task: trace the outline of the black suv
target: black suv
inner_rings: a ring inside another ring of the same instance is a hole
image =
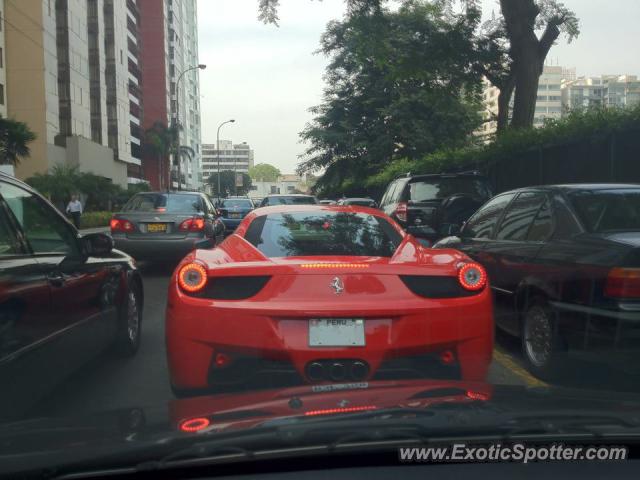
[[[438,239],[453,233],[481,206],[492,197],[490,186],[486,178],[475,173],[410,175],[398,178],[391,182],[381,200],[380,208],[410,233],[430,244]]]

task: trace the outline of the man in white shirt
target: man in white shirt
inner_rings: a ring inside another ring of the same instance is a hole
[[[71,215],[74,224],[76,228],[80,229],[80,218],[82,214],[82,205],[77,196],[78,195],[72,195],[71,200],[68,204],[66,208],[66,212]]]

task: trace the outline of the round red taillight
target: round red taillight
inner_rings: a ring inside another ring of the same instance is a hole
[[[458,279],[463,288],[472,291],[478,291],[484,288],[487,283],[487,275],[484,269],[481,265],[474,263],[468,263],[461,267],[458,273]]]
[[[185,432],[194,433],[192,432],[197,432],[206,428],[210,425],[209,419],[205,417],[198,417],[200,418],[195,418],[183,421],[180,426],[180,429]]]
[[[185,291],[191,293],[197,292],[203,289],[207,281],[207,273],[205,268],[201,265],[197,263],[189,263],[180,268],[178,275],[178,282],[181,288]]]

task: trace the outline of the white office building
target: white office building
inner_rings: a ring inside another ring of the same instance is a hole
[[[254,152],[246,142],[239,144],[235,144],[230,140],[220,140],[219,145],[219,153],[215,144],[202,144],[202,176],[203,182],[206,182],[211,175],[218,172],[218,159],[220,171],[228,170],[243,173],[248,173],[249,168],[254,167]]]
[[[640,104],[640,81],[636,75],[606,75],[598,77],[583,77],[570,81],[564,81],[562,91],[563,103],[566,110],[598,107],[626,107]]]

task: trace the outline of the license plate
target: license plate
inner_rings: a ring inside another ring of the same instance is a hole
[[[239,213],[230,213],[229,216],[229,218],[241,218],[241,214]]]
[[[148,224],[147,227],[147,231],[150,233],[166,232],[167,228],[167,224]]]
[[[309,347],[336,347],[365,346],[364,319],[329,319],[313,319],[309,320]]]

